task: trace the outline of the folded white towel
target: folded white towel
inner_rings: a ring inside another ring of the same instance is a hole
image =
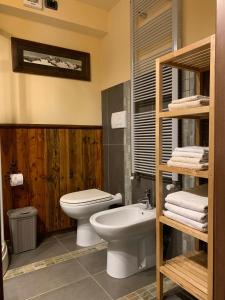
[[[209,97],[207,96],[199,95],[195,95],[193,96],[187,97],[179,99],[173,100],[172,101],[173,104],[178,104],[188,102],[194,101],[198,100],[203,99],[209,100]]]
[[[169,211],[165,211],[164,209],[163,213],[165,216],[169,218],[179,222],[183,224],[187,225],[193,228],[203,232],[207,232],[208,230],[208,224],[207,222],[205,223],[196,222],[196,221],[189,219],[174,213]]]
[[[209,100],[205,99],[201,99],[201,100],[186,102],[178,104],[176,104],[170,103],[168,106],[169,111],[180,109],[193,108],[204,106],[210,105],[209,104]]]
[[[197,222],[203,223],[207,222],[208,214],[206,213],[202,213],[192,210],[181,207],[167,202],[165,204],[165,208],[170,211],[177,214],[187,218],[193,220]]]
[[[187,146],[183,147],[177,147],[173,150],[176,151],[184,152],[199,153],[204,154],[209,152],[209,147],[195,146]]]
[[[203,158],[186,157],[180,157],[174,156],[176,157],[173,157],[169,160],[176,162],[189,163],[194,164],[207,163],[208,161],[209,160],[205,158],[201,159]]]
[[[195,164],[180,162],[176,162],[171,160],[170,159],[167,163],[168,166],[184,168],[195,170],[197,171],[202,170],[207,170],[208,168],[208,163],[203,163]]]
[[[195,194],[193,194],[193,190],[189,191],[191,192],[181,191],[175,192],[167,195],[166,199],[165,197],[166,202],[182,207],[188,209],[203,213],[207,213],[208,207],[208,197]],[[204,190],[202,191],[201,192],[199,188],[200,194],[204,194],[203,193],[206,187],[204,184]]]
[[[173,151],[172,153],[172,157],[182,157],[197,158],[208,160],[208,155],[207,153],[203,154],[195,152],[189,152],[177,151]]]

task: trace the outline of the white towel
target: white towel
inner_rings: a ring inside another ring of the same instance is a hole
[[[172,157],[180,157],[199,158],[208,160],[208,154],[206,154],[208,153],[204,154],[193,152],[189,152],[177,151],[173,151],[172,153]]]
[[[195,194],[193,194],[193,190],[189,191],[191,192],[181,191],[175,192],[170,194],[165,198],[166,202],[182,207],[188,209],[203,213],[206,213],[208,209],[208,197],[202,196]],[[204,189],[205,191],[206,187],[204,184]]]
[[[204,154],[209,152],[209,147],[195,146],[187,146],[183,147],[177,147],[173,150],[175,151],[184,152],[199,153]]]
[[[179,222],[183,224],[187,225],[193,228],[203,232],[207,232],[208,230],[208,224],[207,222],[205,223],[196,222],[196,221],[189,219],[174,213],[169,211],[165,211],[164,209],[163,213],[165,216],[169,218]]]
[[[203,159],[201,158],[185,157],[180,157],[174,156],[176,157],[173,157],[169,160],[176,162],[189,163],[194,164],[207,163],[208,161],[208,159],[204,158]]]
[[[165,208],[170,211],[177,214],[187,218],[193,220],[197,222],[203,223],[207,222],[208,214],[206,213],[202,213],[188,209],[182,207],[166,202],[165,204]]]
[[[193,96],[187,97],[179,99],[173,100],[172,101],[173,104],[178,104],[187,102],[194,101],[198,100],[203,99],[209,100],[209,97],[207,96],[199,95],[195,95]]]
[[[190,169],[198,171],[199,170],[207,170],[208,168],[208,163],[203,163],[195,164],[180,162],[174,162],[176,161],[169,160],[167,163],[168,166],[184,168]]]
[[[168,106],[169,111],[180,109],[193,108],[204,106],[210,105],[209,104],[209,100],[205,99],[201,99],[201,100],[186,102],[178,104],[176,104],[170,103]]]

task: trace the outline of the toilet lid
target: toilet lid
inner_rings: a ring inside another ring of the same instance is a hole
[[[61,197],[60,201],[64,203],[75,204],[79,204],[83,203],[92,202],[100,200],[108,200],[112,199],[112,195],[103,191],[96,189],[88,189],[90,190],[85,190],[77,192],[70,193],[65,195]]]

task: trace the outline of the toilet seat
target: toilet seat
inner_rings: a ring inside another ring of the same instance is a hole
[[[112,195],[106,192],[96,189],[88,189],[90,190],[86,190],[70,193],[65,195],[61,197],[60,202],[60,203],[70,205],[78,206],[82,205],[82,206],[91,204],[96,203],[98,203],[110,200],[113,198]]]

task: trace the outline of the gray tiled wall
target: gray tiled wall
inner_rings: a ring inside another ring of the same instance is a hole
[[[111,117],[112,113],[124,110],[124,84],[119,84],[102,92],[102,109],[103,131],[103,141],[104,163],[104,190],[112,194],[121,193],[124,200],[125,190],[124,186],[125,184],[124,161],[124,129],[111,129]]]

